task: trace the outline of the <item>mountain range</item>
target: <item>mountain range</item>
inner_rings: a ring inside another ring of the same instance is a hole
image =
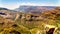
[[[48,10],[55,8],[55,6],[31,6],[24,5],[20,6],[21,7],[14,9],[17,11],[28,12],[40,12]]]
[[[21,11],[27,13],[37,13],[42,12],[53,9],[57,6],[31,6],[23,5],[19,7],[13,10],[16,11],[20,12]],[[0,10],[11,10],[6,8],[1,8],[0,6]]]
[[[0,10],[8,10],[10,9],[0,7]]]

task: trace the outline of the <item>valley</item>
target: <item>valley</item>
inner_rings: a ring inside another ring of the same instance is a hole
[[[4,9],[6,8],[1,9],[0,7],[0,34],[60,34],[60,7],[52,7],[52,10],[51,7],[45,8],[48,6],[44,7],[46,6],[43,7],[39,6],[38,7],[36,6],[32,7],[34,6],[22,6],[20,10],[20,8],[14,10]],[[23,10],[23,8],[24,8],[24,9]]]

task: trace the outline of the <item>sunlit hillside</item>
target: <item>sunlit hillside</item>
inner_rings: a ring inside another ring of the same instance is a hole
[[[54,7],[53,9],[49,9],[49,10],[42,7],[40,9],[39,7],[34,10],[32,9],[34,8],[30,7],[29,8],[23,11],[24,10],[19,11],[21,10],[18,11],[12,10],[7,9],[9,10],[5,9],[7,10],[3,9],[0,8],[0,34],[60,34],[60,7]],[[26,12],[27,10],[28,12],[29,13]],[[30,10],[30,8],[31,8],[31,9]],[[31,12],[30,13],[30,11],[31,11]]]

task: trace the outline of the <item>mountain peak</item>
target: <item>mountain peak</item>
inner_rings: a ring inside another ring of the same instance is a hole
[[[55,6],[31,6],[23,5],[18,8],[14,10],[18,11],[29,12],[33,12],[31,11],[38,12],[42,12],[48,10],[55,8]]]

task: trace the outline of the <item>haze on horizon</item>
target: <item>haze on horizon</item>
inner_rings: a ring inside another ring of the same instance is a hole
[[[22,5],[35,6],[60,6],[60,0],[0,0],[0,7],[8,8],[9,9],[13,9],[17,8]]]

